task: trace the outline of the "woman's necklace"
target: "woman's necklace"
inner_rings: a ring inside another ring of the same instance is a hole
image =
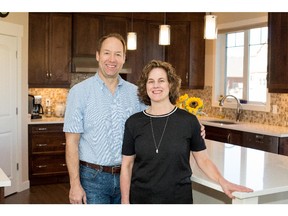
[[[151,129],[154,143],[156,151],[157,155],[158,154],[162,139],[163,139],[164,134],[166,130],[166,128],[169,118],[169,116],[167,116],[163,131],[160,139],[158,145],[156,143],[154,131],[153,126],[151,115],[150,117]]]

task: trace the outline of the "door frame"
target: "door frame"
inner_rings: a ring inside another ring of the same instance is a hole
[[[28,120],[27,116],[28,110],[28,75],[24,73],[22,66],[22,57],[23,29],[22,25],[6,22],[0,20],[0,34],[16,37],[17,43],[17,63],[16,70],[17,81],[17,88],[16,92],[17,96],[17,106],[18,110],[17,121],[17,136],[16,140],[17,140],[15,152],[16,164],[18,164],[18,169],[15,176],[16,180],[16,188],[17,192],[19,192],[29,188],[30,186],[28,175]],[[28,56],[28,49],[27,54]]]

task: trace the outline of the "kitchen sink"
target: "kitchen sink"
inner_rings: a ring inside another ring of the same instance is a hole
[[[220,120],[209,120],[206,122],[216,123],[225,125],[223,124],[227,125],[236,124],[238,123],[234,121]]]

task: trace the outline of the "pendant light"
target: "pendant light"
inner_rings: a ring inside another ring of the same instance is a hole
[[[204,39],[217,39],[217,30],[218,32],[217,25],[217,21],[216,23],[217,16],[213,15],[211,15],[211,12],[210,14],[205,16],[205,24],[204,35]]]
[[[159,45],[170,45],[170,25],[166,25],[166,13],[164,13],[164,24],[159,26]]]
[[[131,32],[128,32],[127,35],[127,49],[130,50],[136,50],[137,48],[137,33],[135,32],[133,32],[133,14],[132,12],[131,28]]]

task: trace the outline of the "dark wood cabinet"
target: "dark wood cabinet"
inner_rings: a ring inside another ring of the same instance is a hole
[[[247,132],[243,132],[243,141],[242,146],[245,147],[256,149],[269,152],[278,154],[278,146],[279,138],[277,137],[260,134],[251,133]]]
[[[73,57],[91,57],[95,58],[98,39],[102,36],[103,32],[103,23],[102,18],[92,13],[76,13],[74,14],[73,15]]]
[[[280,138],[279,147],[279,154],[288,156],[288,138]]]
[[[288,156],[288,138],[284,138],[267,135],[247,132],[235,130],[228,129],[209,125],[205,125],[206,139],[209,139],[221,142],[233,144],[238,145],[245,147],[264,151]]]
[[[242,146],[243,141],[243,136],[241,131],[233,130],[222,128],[215,127],[211,126],[205,125],[206,137],[206,139],[209,139],[221,142],[233,144]]]
[[[38,124],[36,125],[29,125],[28,130],[29,128],[29,174],[30,184],[33,185],[50,183],[63,182],[68,182],[68,174],[65,157],[65,147],[66,143],[65,134],[63,131],[63,124]]]
[[[159,25],[163,24],[163,13],[134,13],[133,29],[137,34],[137,50],[131,51],[127,50],[126,62],[124,67],[131,68],[132,74],[125,74],[125,79],[133,83],[136,83],[144,66],[150,61],[154,59],[166,61],[170,62],[175,68],[182,80],[182,88],[194,88],[203,89],[204,85],[205,41],[203,37],[204,31],[204,19],[205,13],[166,13],[167,22],[171,27],[171,44],[167,46],[163,46],[159,45]],[[87,56],[94,57],[96,49],[95,39],[102,35],[114,32],[120,33],[126,39],[127,32],[132,31],[131,13],[77,13],[73,15],[73,57],[82,57]]]
[[[72,31],[72,15],[64,13],[29,13],[29,38],[28,79],[29,87],[70,87],[71,57]]]
[[[288,13],[268,13],[268,69],[267,82],[268,89],[270,93],[288,93],[288,84],[287,86],[288,80]]]

